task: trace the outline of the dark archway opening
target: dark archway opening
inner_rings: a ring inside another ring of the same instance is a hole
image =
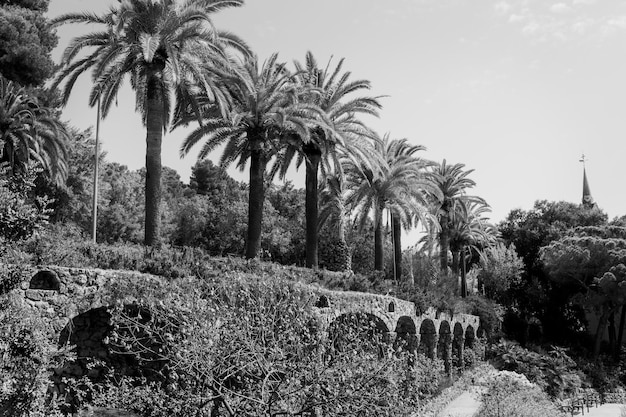
[[[315,304],[315,307],[320,308],[327,308],[330,306],[328,298],[324,295],[321,295],[318,299]]]
[[[434,324],[431,319],[425,319],[420,326],[420,343],[418,351],[419,352],[432,359],[436,358],[435,357],[436,343],[437,343],[436,336],[436,329]]]
[[[58,346],[73,346],[77,358],[67,362],[60,368],[56,369],[52,378],[53,386],[52,390],[58,397],[63,398],[67,408],[61,411],[68,413],[76,413],[83,403],[91,401],[90,385],[84,383],[86,377],[92,384],[105,384],[114,383],[123,377],[129,377],[137,381],[149,381],[164,382],[166,378],[164,370],[168,362],[159,353],[164,345],[159,339],[149,334],[152,317],[148,310],[135,305],[123,306],[120,322],[113,323],[109,306],[94,308],[74,317],[61,332],[58,341]],[[129,340],[135,341],[134,348],[124,342]],[[141,353],[135,348],[141,346]]]
[[[34,275],[30,281],[29,285],[29,289],[53,290],[60,291],[60,281],[58,277],[54,272],[47,270],[43,270],[38,272]]]

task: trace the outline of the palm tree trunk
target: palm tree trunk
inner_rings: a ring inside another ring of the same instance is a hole
[[[448,234],[449,234],[447,218],[447,214],[443,214],[441,220],[440,245],[440,267],[442,272],[446,273],[448,269],[448,261],[449,239]]]
[[[318,169],[321,158],[321,152],[317,146],[313,145],[309,145],[304,148],[306,160],[306,169],[305,190],[306,194],[305,201],[306,239],[305,247],[306,253],[306,267],[311,268],[318,268],[318,173]]]
[[[461,271],[461,297],[463,298],[467,297],[467,292],[468,294],[467,287],[466,267],[465,258],[465,248],[463,247],[460,253]]]
[[[246,248],[246,258],[251,259],[258,256],[261,246],[263,210],[265,190],[264,177],[266,162],[264,152],[262,148],[262,140],[256,139],[251,139],[250,173],[249,198],[248,226]]]
[[[156,86],[156,80],[150,79],[147,86],[147,98],[146,121],[147,130],[146,145],[146,162],[145,195],[145,232],[144,243],[148,246],[160,246],[161,211],[160,209],[161,195],[161,174],[162,170],[161,155],[161,149],[163,134],[163,107]]]
[[[377,203],[376,207],[375,220],[374,243],[374,269],[378,271],[382,271],[384,266],[383,235],[383,231],[382,210]]]
[[[391,217],[392,222],[393,238],[394,255],[395,275],[395,279],[398,284],[401,280],[402,274],[402,259],[401,236],[401,222],[397,217],[392,214]]]

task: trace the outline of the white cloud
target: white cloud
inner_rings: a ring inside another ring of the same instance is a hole
[[[626,16],[617,16],[619,17],[612,18],[607,21],[607,25],[612,28],[619,29],[626,29]]]
[[[583,5],[591,5],[596,3],[596,0],[573,0],[573,4],[574,6]]]
[[[564,3],[556,3],[551,6],[550,9],[551,12],[559,14],[564,14],[569,12],[573,9],[569,6]]]
[[[515,14],[511,14],[509,18],[509,22],[514,23],[522,21],[525,17],[523,15],[517,14],[513,13]]]
[[[499,13],[504,14],[508,13],[512,6],[508,3],[505,1],[500,1],[494,5],[494,9]]]

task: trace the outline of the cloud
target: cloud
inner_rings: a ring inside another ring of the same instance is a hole
[[[499,13],[504,14],[508,13],[512,6],[508,3],[505,1],[499,1],[494,5],[494,9]]]
[[[570,6],[569,6],[564,3],[556,3],[550,7],[550,11],[557,14],[562,14],[570,12],[572,10]]]
[[[560,0],[548,2],[544,0],[526,0],[514,1],[494,0],[493,7],[498,13],[498,17],[506,20],[512,25],[518,28],[524,36],[531,38],[537,42],[551,42],[560,43],[586,39],[596,42],[618,33],[626,32],[626,16],[623,12],[623,2],[600,2],[596,0]]]

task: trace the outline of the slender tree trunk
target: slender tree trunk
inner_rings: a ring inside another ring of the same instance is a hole
[[[460,256],[459,256],[461,264],[461,297],[463,298],[467,297],[467,280],[466,273],[465,252],[465,248],[463,247],[460,252]]]
[[[450,266],[451,272],[456,276],[458,276],[460,271],[460,251],[455,248],[451,248],[452,256],[452,262]]]
[[[402,274],[402,259],[401,236],[401,222],[397,217],[392,214],[391,217],[392,222],[393,238],[394,255],[395,275],[395,279],[398,284],[401,280]]]
[[[314,145],[305,146],[306,168],[305,190],[306,194],[305,203],[306,235],[306,241],[305,245],[306,251],[306,267],[311,268],[318,268],[318,173],[318,169],[321,158],[321,152],[319,148]]]
[[[626,319],[626,305],[623,305],[621,311],[618,333],[615,355],[614,357],[616,362],[619,362],[620,356],[623,340],[624,331],[624,327]]]
[[[608,323],[609,346],[610,353],[612,356],[615,355],[616,349],[616,338],[615,319],[615,315],[613,311],[609,316]]]
[[[382,207],[381,209],[377,203],[376,207],[375,220],[374,243],[374,269],[378,271],[383,271],[384,263],[383,238],[383,230]]]
[[[251,259],[258,256],[261,246],[263,210],[265,191],[264,176],[266,164],[262,140],[252,138],[251,143],[249,199],[248,226],[246,249],[246,258]]]
[[[161,155],[161,150],[163,134],[163,106],[159,95],[156,86],[157,81],[153,78],[148,80],[147,89],[147,98],[146,121],[147,130],[146,143],[146,167],[145,190],[145,234],[144,243],[148,246],[160,246],[161,211],[160,209],[161,195],[161,174],[162,170]]]
[[[442,272],[446,273],[448,269],[448,260],[449,240],[448,233],[449,235],[448,222],[448,218],[447,214],[443,214],[440,220],[441,224],[440,241],[440,267]]]
[[[597,360],[599,356],[602,338],[608,319],[610,312],[607,310],[602,312],[602,314],[600,317],[596,331],[594,344],[593,355],[593,360]]]

